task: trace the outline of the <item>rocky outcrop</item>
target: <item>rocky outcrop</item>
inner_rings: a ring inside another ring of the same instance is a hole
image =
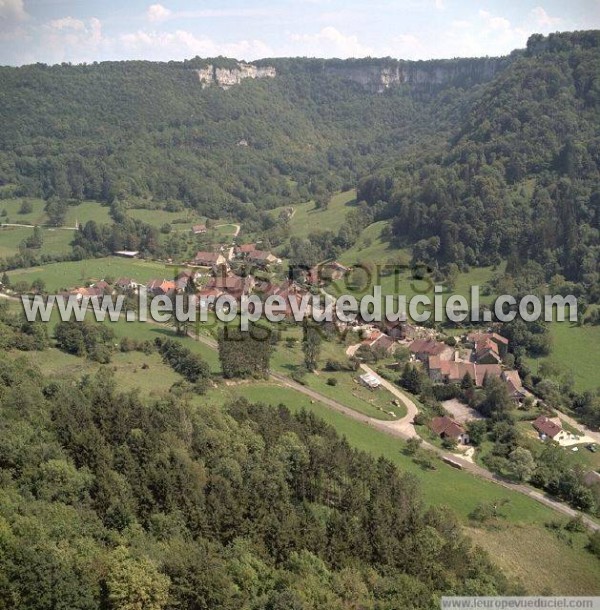
[[[351,60],[323,60],[318,72],[346,80],[356,82],[369,92],[380,93],[396,85],[407,84],[418,90],[432,90],[446,86],[461,86],[466,87],[489,81],[511,61],[509,57],[489,58],[413,61],[385,59]],[[217,60],[195,71],[203,87],[216,85],[224,89],[228,89],[248,78],[273,78],[278,75],[276,68],[268,65],[258,65],[230,60],[220,64]],[[284,63],[280,72],[292,75],[295,70],[303,71],[307,69],[301,63],[291,69]]]
[[[469,86],[490,80],[503,68],[508,64],[509,58],[483,58],[475,59],[440,60],[424,61],[389,61],[385,63],[375,60],[371,63],[340,62],[335,64],[325,64],[324,69],[325,73],[358,83],[369,91],[380,93],[395,85],[404,84],[413,85],[419,88],[433,88],[441,86]]]
[[[239,84],[244,80],[250,78],[274,78],[276,75],[276,69],[270,66],[258,67],[252,64],[240,63],[233,67],[218,67],[213,65],[209,65],[204,68],[197,71],[198,77],[203,87],[206,87],[215,84],[223,89],[227,89],[235,85]]]

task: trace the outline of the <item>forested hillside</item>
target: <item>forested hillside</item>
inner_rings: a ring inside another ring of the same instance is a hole
[[[509,258],[508,271],[540,285],[554,277],[566,278],[569,289],[599,300],[600,158],[600,33],[591,31],[530,37],[527,48],[502,59],[402,62],[391,60],[323,60],[281,59],[256,62],[276,68],[276,78],[247,80],[228,89],[201,86],[196,70],[205,66],[208,60],[163,63],[141,62],[111,62],[89,65],[30,66],[0,69],[0,196],[34,196],[61,201],[88,199],[109,203],[118,200],[128,206],[173,200],[214,218],[228,216],[261,224],[260,211],[311,199],[324,206],[332,192],[359,183],[359,197],[373,207],[372,220],[391,220],[388,237],[398,246],[414,245],[414,259],[436,264],[483,265]],[[212,65],[231,67],[235,61],[222,59],[210,60]]]
[[[377,461],[353,449],[328,426],[308,413],[293,415],[285,408],[269,408],[241,401],[231,405],[226,412],[170,394],[150,402],[142,401],[138,392],[120,393],[109,368],[77,381],[46,379],[25,360],[3,356],[0,362],[0,460],[3,482],[0,497],[0,608],[147,609],[346,609],[435,608],[441,593],[494,595],[509,592],[512,588],[481,552],[473,548],[452,516],[442,508],[423,509],[416,482],[383,459]]]
[[[357,84],[313,69],[312,63],[278,61],[278,78],[243,82],[225,91],[215,86],[203,89],[196,72],[197,63],[118,62],[84,66],[30,66],[0,69],[0,182],[4,195],[92,199],[104,202],[135,197],[178,200],[212,217],[246,214],[247,203],[263,209],[329,195],[346,184],[354,184],[357,175],[370,170],[391,151],[401,151],[425,133],[434,131],[428,105],[416,102],[402,87],[382,96],[370,94]]]
[[[379,200],[387,201],[392,224],[390,234],[397,244],[416,243],[413,258],[435,264],[454,262],[460,266],[494,264],[504,257],[509,259],[508,273],[526,275],[529,290],[560,275],[573,283],[564,288],[578,294],[587,294],[596,303],[600,297],[600,33],[588,32],[531,38],[526,53],[472,97],[459,128],[442,151],[432,155],[411,155],[361,183],[359,196],[372,204]]]

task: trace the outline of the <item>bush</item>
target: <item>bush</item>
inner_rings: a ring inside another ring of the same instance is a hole
[[[292,372],[291,376],[292,380],[299,384],[304,385],[306,384],[306,371],[304,370],[296,370]]]
[[[576,515],[578,516],[571,518],[565,526],[565,529],[570,532],[576,532],[580,533],[586,531],[586,527],[581,516],[582,515]]]
[[[26,200],[23,200],[19,208],[19,214],[24,215],[29,214],[33,212],[33,205],[30,201]]]
[[[327,385],[332,386],[336,386],[338,383],[338,379],[333,377],[331,377],[327,379]]]
[[[327,359],[324,369],[327,371],[336,372],[347,370],[349,370],[349,365],[341,361],[332,359]]]
[[[590,536],[587,548],[598,558],[600,559],[600,531],[597,531],[590,535]]]
[[[422,442],[423,442],[421,438],[417,437],[414,437],[407,440],[405,448],[404,453],[408,455],[412,455],[416,454],[421,446]]]
[[[456,449],[457,445],[457,441],[454,439],[446,437],[442,441],[442,445],[445,449],[452,450]]]
[[[430,419],[425,413],[421,412],[420,412],[415,415],[413,422],[416,425],[427,425],[430,420]]]

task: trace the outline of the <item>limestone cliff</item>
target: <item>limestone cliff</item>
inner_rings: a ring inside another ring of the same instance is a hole
[[[402,84],[412,85],[419,88],[432,88],[441,86],[464,85],[470,86],[491,80],[495,75],[509,63],[510,58],[480,58],[472,59],[417,61],[374,60],[370,61],[324,62],[323,71],[327,74],[356,82],[369,91],[381,93],[392,86]]]
[[[245,79],[250,78],[273,78],[277,75],[275,68],[269,66],[259,67],[251,64],[239,63],[234,67],[218,67],[211,64],[197,71],[198,77],[203,87],[206,87],[215,84],[224,89],[228,89],[232,86],[239,84]]]

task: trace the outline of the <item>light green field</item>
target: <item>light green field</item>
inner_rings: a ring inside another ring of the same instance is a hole
[[[400,260],[407,265],[410,261],[410,253],[405,250],[401,250],[390,247],[389,243],[383,239],[382,235],[389,222],[385,221],[379,221],[370,225],[362,231],[361,235],[354,246],[346,251],[340,256],[339,261],[347,265],[353,265],[361,262],[386,263],[391,257],[395,260]]]
[[[7,210],[7,217],[0,217],[0,223],[8,222],[12,223],[21,224],[41,225],[47,222],[47,217],[44,211],[45,202],[41,199],[27,198],[17,198],[13,199],[8,199],[0,201],[0,211]],[[24,199],[32,204],[33,208],[32,212],[28,214],[19,214],[19,209]]]
[[[94,221],[99,224],[103,224],[112,222],[109,215],[109,207],[101,204],[100,202],[85,201],[75,206],[69,206],[65,221],[65,226],[75,227],[77,223],[84,226],[87,221]]]
[[[116,280],[120,277],[130,277],[141,283],[145,283],[154,278],[160,279],[173,277],[173,269],[162,263],[116,257],[107,257],[103,258],[47,264],[41,267],[36,267],[8,272],[13,284],[23,280],[29,284],[37,278],[42,278],[46,284],[46,290],[53,291],[84,285],[86,282],[97,281],[110,276]]]
[[[315,205],[312,201],[292,206],[295,211],[293,216],[289,222],[291,231],[291,235],[299,237],[307,237],[311,232],[315,232],[327,230],[337,231],[342,224],[346,213],[352,209],[356,202],[356,190],[351,190],[336,194],[332,198],[326,210],[315,209]],[[276,217],[286,208],[291,206],[285,206],[285,208],[275,208],[271,213]]]
[[[126,322],[123,318],[118,322],[110,324],[111,329],[115,332],[115,336],[119,339],[126,336],[141,341],[148,340],[153,341],[158,337],[174,339],[179,341],[193,352],[198,354],[206,360],[210,367],[212,372],[216,373],[220,372],[220,365],[217,352],[204,344],[189,337],[179,337],[175,335],[173,328],[165,325],[154,324],[141,322]]]
[[[133,390],[137,388],[145,395],[159,394],[168,391],[171,385],[182,380],[181,376],[173,371],[170,367],[164,364],[159,354],[153,354],[147,355],[140,352],[134,352],[122,353],[117,351],[113,354],[111,363],[103,365],[65,353],[54,348],[44,352],[28,352],[28,358],[39,367],[44,374],[54,378],[61,378],[70,377],[79,378],[85,374],[95,373],[100,367],[107,366],[113,370],[118,387],[125,391]],[[141,368],[145,363],[149,368]]]
[[[552,351],[550,357],[539,359],[528,359],[528,364],[536,374],[541,362],[548,361],[556,365],[563,371],[573,373],[576,389],[580,391],[587,390],[594,390],[600,387],[600,326],[587,326],[579,327],[569,322],[551,322],[550,329],[552,340]]]
[[[140,220],[146,223],[159,228],[165,224],[172,224],[173,230],[182,231],[191,231],[192,224],[201,224],[205,222],[205,217],[198,215],[195,210],[188,209],[177,212],[171,212],[160,209],[152,209],[132,208],[127,211],[128,216],[134,219]],[[174,222],[176,221],[182,221],[183,219],[185,223]]]
[[[58,229],[53,229],[43,228],[43,244],[41,248],[34,251],[43,254],[68,254],[71,250],[70,242],[73,240],[73,231]],[[0,258],[8,257],[18,253],[20,243],[33,234],[33,228],[19,227],[2,227],[0,230]]]
[[[209,229],[209,233],[213,232],[216,236],[225,237],[232,237],[238,227],[234,224],[222,224],[213,228],[215,229]]]
[[[351,372],[347,371],[331,372],[322,369],[328,358],[343,361],[347,359],[345,352],[346,346],[335,341],[323,341],[321,345],[321,352],[319,360],[319,370],[315,373],[307,373],[303,380],[306,386],[363,414],[377,419],[388,420],[398,419],[405,415],[406,409],[403,405],[399,407],[392,403],[395,398],[389,391],[382,387],[373,391],[358,383],[357,379],[361,372]],[[303,366],[303,355],[300,340],[290,348],[283,340],[279,342],[271,361],[271,367],[274,371],[289,375]],[[298,327],[286,330],[283,334],[284,337],[290,336],[301,339],[301,331]],[[329,378],[337,380],[337,385],[333,386],[328,384]]]
[[[0,200],[0,210],[6,209],[10,223],[40,225],[47,224],[48,218],[44,210],[45,203],[42,199],[24,198],[33,205],[33,211],[28,214],[18,214],[23,198]],[[91,219],[99,223],[110,223],[109,208],[99,202],[89,201],[85,201],[75,205],[69,205],[64,225],[70,227],[74,227],[76,222],[84,224]],[[4,218],[0,218],[0,223],[5,222],[9,222]]]

